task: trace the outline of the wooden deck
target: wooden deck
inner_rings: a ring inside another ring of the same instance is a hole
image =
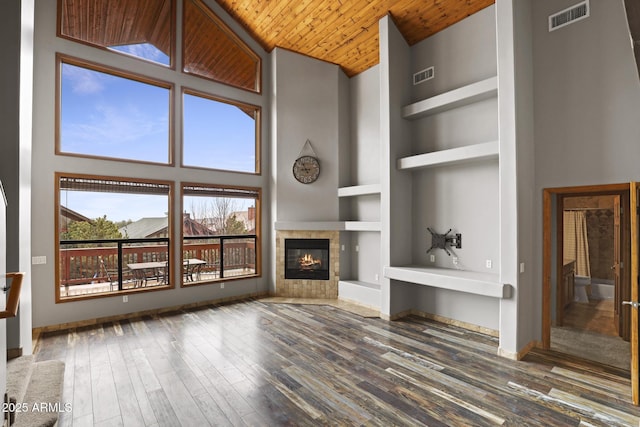
[[[233,304],[209,306],[186,311],[42,335],[36,350],[37,360],[58,359],[66,363],[63,402],[72,402],[73,412],[61,414],[59,426],[112,425],[153,426],[277,426],[281,425],[454,426],[639,426],[640,410],[631,405],[628,372],[550,353],[534,351],[519,363],[498,357],[496,338],[415,317],[391,322],[375,318],[365,318],[331,306],[279,304],[250,300]]]

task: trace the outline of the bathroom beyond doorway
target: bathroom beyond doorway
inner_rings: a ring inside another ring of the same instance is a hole
[[[621,304],[623,299],[628,299],[630,288],[630,278],[629,269],[623,266],[630,266],[629,184],[616,184],[611,185],[544,189],[543,243],[543,348],[559,347],[551,342],[551,327],[560,327],[567,333],[588,331],[590,334],[605,333],[613,338],[629,340],[629,309]],[[567,243],[567,234],[569,240],[584,240],[577,243],[578,248],[570,246],[576,242]],[[554,332],[554,340],[565,335]],[[608,307],[612,308],[610,312],[599,310]],[[559,345],[569,352],[570,347]],[[565,227],[570,227],[570,231],[565,234]],[[619,344],[630,346],[626,341]],[[603,300],[606,304],[597,304]]]

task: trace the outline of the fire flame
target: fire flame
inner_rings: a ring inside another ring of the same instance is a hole
[[[305,268],[307,269],[320,267],[322,263],[320,259],[314,259],[312,255],[307,253],[300,257],[298,261],[301,268]]]

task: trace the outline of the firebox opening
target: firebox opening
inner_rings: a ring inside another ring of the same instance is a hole
[[[301,279],[324,280],[329,280],[329,239],[285,239],[285,279]]]

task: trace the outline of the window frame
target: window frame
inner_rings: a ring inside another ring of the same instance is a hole
[[[61,172],[56,171],[54,181],[54,226],[55,240],[54,244],[55,264],[55,277],[54,281],[55,285],[55,304],[93,299],[102,298],[146,292],[150,292],[166,290],[175,288],[175,280],[169,280],[168,284],[149,287],[144,287],[91,294],[61,297],[60,292],[61,275],[60,266],[61,259],[60,250],[60,221],[61,203],[60,196],[61,186],[60,184],[61,178],[74,178],[98,180],[104,180],[124,182],[134,182],[164,185],[168,187],[167,197],[168,201],[167,209],[168,215],[167,221],[168,229],[167,253],[169,277],[171,279],[175,268],[174,255],[175,235],[174,231],[173,209],[174,203],[175,185],[174,181],[102,175],[97,175]],[[136,239],[130,239],[135,242]]]
[[[174,83],[153,78],[140,74],[105,65],[57,52],[56,57],[56,78],[55,97],[56,101],[55,112],[55,155],[89,159],[93,159],[165,166],[175,166],[174,154],[175,150],[175,87]],[[62,107],[62,64],[67,64],[106,74],[169,90],[167,109],[168,107],[168,139],[167,143],[168,159],[166,163],[115,157],[94,155],[62,151],[61,147]]]
[[[260,106],[216,95],[188,87],[182,86],[181,101],[182,110],[180,116],[181,128],[182,134],[180,139],[181,151],[180,167],[184,168],[205,170],[237,173],[242,174],[257,175],[261,175],[261,149],[262,143],[261,139],[262,119],[262,109]],[[184,160],[184,151],[185,145],[184,130],[184,119],[185,115],[184,100],[184,95],[189,95],[199,97],[213,101],[232,105],[241,109],[246,108],[255,109],[256,113],[254,130],[255,134],[255,141],[254,145],[255,155],[255,165],[254,172],[228,169],[213,168],[203,166],[185,165]]]
[[[238,276],[219,277],[211,280],[185,283],[183,259],[184,253],[184,230],[181,225],[179,233],[180,243],[180,262],[181,266],[180,285],[181,288],[187,288],[197,286],[259,278],[263,277],[262,276],[262,188],[258,187],[227,185],[197,182],[180,182],[180,212],[185,212],[184,200],[185,196],[185,187],[189,187],[194,186],[215,189],[225,189],[256,192],[257,196],[255,199],[255,234],[227,236],[220,237],[243,238],[255,238],[255,273],[250,275]]]
[[[84,45],[99,49],[103,51],[111,52],[129,58],[133,58],[165,69],[176,70],[176,48],[177,18],[176,12],[177,10],[177,0],[171,0],[170,13],[170,43],[169,66],[158,62],[122,52],[85,40],[79,39],[63,33],[62,26],[62,4],[63,0],[57,0],[56,11],[56,36],[60,38]]]

